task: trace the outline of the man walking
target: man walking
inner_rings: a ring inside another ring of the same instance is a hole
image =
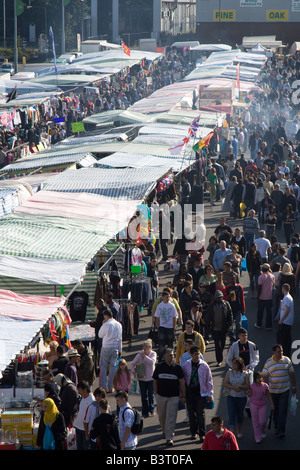
[[[283,284],[282,289],[283,298],[280,303],[279,315],[277,337],[278,344],[282,344],[284,356],[291,357],[291,343],[292,345],[291,329],[294,322],[294,302],[293,298],[290,294],[290,284]]]
[[[285,437],[286,424],[288,409],[290,390],[294,396],[296,393],[296,381],[295,374],[292,362],[288,357],[283,355],[283,350],[281,344],[276,344],[273,348],[273,356],[267,360],[262,370],[262,374],[264,381],[269,383],[269,389],[274,405],[274,419],[275,433],[281,438]]]
[[[134,412],[128,402],[128,396],[127,392],[123,391],[119,391],[115,396],[117,405],[119,408],[119,434],[121,442],[120,446],[121,450],[135,450],[138,443],[138,439],[136,435],[131,432],[132,425],[134,424]]]
[[[190,350],[191,359],[184,363],[182,367],[186,386],[186,404],[188,412],[191,435],[192,440],[196,439],[198,434],[200,439],[200,443],[202,443],[206,434],[205,411],[205,404],[212,401],[213,393],[213,381],[211,372],[208,365],[201,357],[200,349],[194,345]]]
[[[229,303],[223,299],[223,294],[221,291],[217,290],[214,295],[214,300],[208,307],[207,313],[208,321],[210,325],[213,339],[215,344],[215,351],[217,363],[218,366],[221,366],[223,361],[223,352],[225,345],[226,340],[226,336],[232,327],[233,320],[232,311]]]
[[[106,309],[103,313],[104,317],[103,324],[100,329],[98,334],[99,338],[102,338],[102,346],[100,356],[100,376],[99,378],[100,386],[106,389],[108,379],[108,389],[110,393],[113,391],[113,380],[117,363],[118,357],[121,353],[122,349],[122,325],[113,318],[113,314],[110,309]],[[109,364],[109,371],[108,378],[107,380],[107,370]]]
[[[186,396],[184,377],[183,371],[180,365],[176,364],[173,349],[167,348],[164,354],[164,360],[158,363],[153,373],[154,385],[154,390],[156,398],[158,418],[162,429],[163,434],[162,436],[166,441],[166,445],[169,447],[174,445],[173,438],[176,424],[179,400],[185,404]]]
[[[162,302],[159,303],[155,311],[155,318],[156,324],[158,328],[158,348],[159,360],[162,360],[163,354],[166,347],[171,348],[173,347],[175,336],[175,331],[177,319],[177,311],[174,305],[170,300],[170,293],[167,291],[163,291],[162,296]]]
[[[255,210],[251,209],[248,216],[244,218],[243,226],[244,236],[246,240],[246,250],[248,251],[250,250],[250,246],[254,243],[255,236],[259,229],[260,228],[258,219],[255,216]]]
[[[225,289],[225,299],[228,300],[232,310],[233,320],[233,326],[235,326],[235,331],[231,330],[229,334],[231,342],[232,343],[238,339],[238,332],[242,325],[242,317],[244,314],[246,309],[245,304],[244,293],[242,285],[237,283],[237,277],[236,273],[232,272],[230,276],[230,280],[228,284]]]

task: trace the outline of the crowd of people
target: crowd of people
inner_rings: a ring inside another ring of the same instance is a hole
[[[0,169],[20,157],[20,148],[28,144],[30,153],[36,153],[43,136],[48,138],[51,146],[74,134],[71,123],[82,121],[85,117],[111,110],[125,110],[136,102],[148,96],[156,90],[182,78],[193,70],[195,63],[191,61],[188,51],[180,52],[173,48],[168,47],[165,55],[152,63],[146,60],[132,67],[129,72],[124,70],[114,75],[108,80],[99,80],[98,86],[93,88],[98,89],[97,93],[88,91],[83,88],[71,90],[51,98],[50,106],[39,105],[35,106],[38,111],[38,118],[33,121],[30,115],[20,123],[0,126]],[[55,123],[55,119],[63,118],[64,122]]]
[[[93,392],[95,380],[95,365],[92,354],[81,342],[74,342],[66,355],[57,347],[55,354],[60,355],[49,367],[49,380],[44,392],[50,394],[42,403],[43,408],[37,444],[42,449],[47,425],[51,424],[57,448],[64,447],[70,429],[75,429],[77,449],[135,449],[138,445],[138,435],[132,431],[136,414],[129,402],[131,388],[139,386],[143,419],[157,415],[166,447],[173,447],[179,407],[184,407],[191,440],[198,440],[204,450],[239,448],[245,413],[252,419],[254,441],[260,444],[267,434],[267,400],[272,410],[275,432],[281,439],[285,437],[289,402],[296,394],[296,379],[291,357],[292,335],[300,268],[300,235],[296,229],[300,196],[300,150],[298,138],[298,113],[291,100],[291,81],[298,73],[300,60],[297,56],[293,59],[271,58],[261,72],[261,92],[253,95],[250,106],[241,118],[226,117],[226,125],[219,130],[219,142],[209,146],[204,178],[212,206],[220,203],[223,213],[240,225],[233,230],[226,216],[222,216],[207,244],[191,252],[175,243],[173,254],[178,263],[178,271],[160,293],[156,267],[157,252],[148,246],[143,253],[149,264],[155,300],[148,311],[153,323],[152,338],[145,341],[142,349],[129,364],[122,356],[122,326],[112,309],[104,303],[99,310],[102,319],[97,334],[101,341],[99,385]],[[240,280],[247,273],[252,298],[257,300],[255,328],[269,330],[276,326],[276,342],[271,355],[260,371],[256,370],[260,358],[258,345],[248,338],[247,313],[244,290]],[[206,432],[205,410],[214,407],[214,382],[211,367],[206,360],[206,346],[213,343],[217,367],[228,365],[222,394],[226,399],[229,425],[224,427],[225,417],[215,416],[211,420],[212,431]],[[188,203],[192,189],[183,177],[182,182],[182,204]],[[285,125],[292,118],[294,126],[290,139],[286,137]],[[106,395],[114,392],[116,402],[116,417],[112,410],[113,405]],[[230,345],[225,359],[224,350],[228,337]],[[164,263],[167,257],[165,248],[162,254]],[[166,76],[171,72],[166,66]]]

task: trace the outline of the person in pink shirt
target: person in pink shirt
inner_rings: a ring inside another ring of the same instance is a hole
[[[273,290],[275,282],[275,277],[270,271],[270,266],[268,263],[264,263],[261,267],[261,273],[258,278],[258,300],[257,321],[254,326],[257,328],[262,328],[262,323],[264,311],[266,308],[266,329],[271,331],[272,327],[272,306]]]
[[[274,408],[272,397],[269,391],[269,387],[267,383],[263,382],[262,376],[260,372],[254,372],[254,382],[251,384],[249,392],[250,400],[250,407],[253,430],[256,443],[259,444],[266,435],[266,428],[267,424],[266,417],[266,411],[267,399],[269,400],[272,411]]]
[[[131,374],[127,364],[126,360],[121,358],[118,363],[118,366],[114,376],[113,382],[114,388],[117,392],[120,391],[125,391],[128,393],[131,381]]]
[[[154,403],[153,374],[155,367],[157,358],[157,354],[152,348],[152,343],[151,339],[147,339],[143,344],[143,350],[139,352],[131,362],[131,372],[133,375],[137,375],[137,377],[141,394],[142,408],[142,413],[143,417],[154,416],[155,412],[154,411],[155,406]],[[136,367],[137,364],[142,364],[144,367],[144,374],[138,373],[137,374]]]

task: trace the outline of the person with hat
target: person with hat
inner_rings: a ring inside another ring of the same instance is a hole
[[[86,380],[90,385],[92,385],[96,377],[94,361],[94,356],[93,351],[80,340],[76,340],[72,341],[72,345],[77,351],[80,356],[80,363],[77,369],[78,381]]]
[[[55,381],[60,388],[59,396],[61,400],[60,406],[59,407],[59,411],[63,414],[65,421],[67,427],[69,427],[74,417],[75,413],[78,408],[79,400],[79,396],[77,390],[77,388],[74,383],[63,374],[57,374],[54,378]]]
[[[261,267],[261,273],[258,278],[258,303],[257,320],[254,326],[257,328],[262,328],[262,323],[264,310],[266,309],[266,329],[271,330],[272,328],[272,306],[273,290],[275,283],[275,279],[274,275],[270,271],[270,266],[268,263],[264,263]]]
[[[223,361],[223,351],[225,346],[226,338],[227,333],[231,330],[233,322],[233,317],[232,310],[230,305],[227,301],[223,299],[223,294],[221,291],[217,290],[214,295],[214,301],[208,306],[207,313],[208,321],[210,325],[211,331],[215,346],[215,350],[216,358],[218,366],[221,366]]]
[[[68,378],[77,386],[78,382],[78,376],[76,364],[77,364],[79,357],[80,359],[80,355],[78,352],[75,348],[70,348],[66,354],[66,358],[67,357],[69,361],[66,366],[64,371],[64,375]]]

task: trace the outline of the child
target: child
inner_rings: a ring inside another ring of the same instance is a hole
[[[95,399],[88,408],[84,419],[84,426],[86,434],[86,439],[89,440],[89,445],[90,449],[95,449],[96,444],[96,440],[92,440],[90,437],[90,431],[94,421],[99,415],[100,413],[100,409],[99,404],[101,400],[106,399],[106,391],[103,387],[99,387],[94,390],[93,394]],[[110,407],[108,404],[108,411],[110,414]]]
[[[184,349],[185,351],[182,356],[180,362],[180,366],[182,367],[185,362],[191,358],[190,350],[194,343],[192,339],[186,339],[184,343]]]
[[[130,387],[131,381],[131,373],[128,367],[128,365],[125,359],[121,358],[118,363],[117,369],[114,376],[113,383],[114,388],[117,392],[122,391],[126,391],[124,392],[128,393]],[[117,415],[119,414],[119,410],[117,406]]]
[[[271,408],[273,411],[274,407],[271,395],[269,391],[269,385],[262,381],[262,376],[260,372],[254,372],[253,378],[254,380],[250,387],[249,393],[250,399],[250,408],[255,440],[258,445],[266,435],[266,427],[267,423],[266,416],[266,397],[270,402]]]
[[[183,354],[180,361],[180,366],[182,367],[185,362],[191,358],[190,350],[193,345],[194,347],[194,343],[192,339],[186,339],[184,343],[185,353],[183,353]],[[203,361],[204,359],[201,353],[200,356]]]

